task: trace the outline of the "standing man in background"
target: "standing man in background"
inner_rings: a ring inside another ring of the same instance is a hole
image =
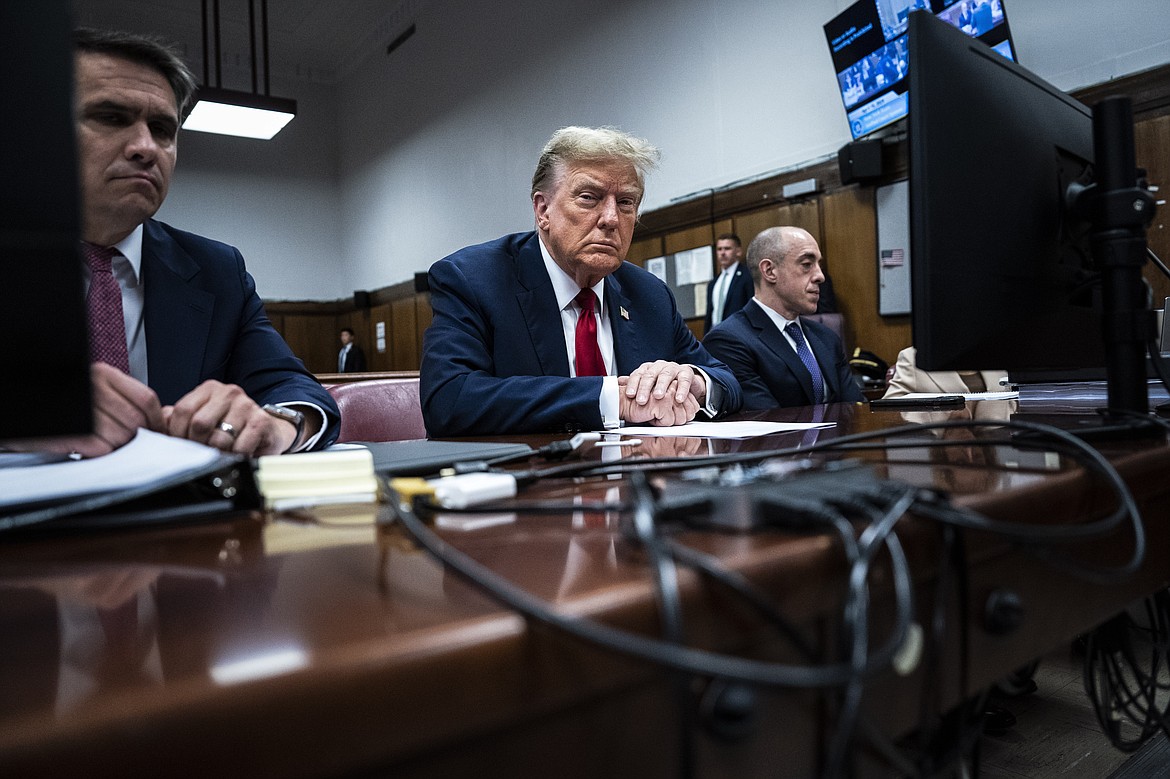
[[[691,334],[664,283],[640,267],[625,262],[644,191],[644,173],[657,162],[658,151],[647,142],[612,128],[567,127],[557,131],[545,146],[532,179],[531,198],[537,230],[508,236],[463,249],[431,266],[429,277],[433,320],[424,337],[420,392],[427,432],[434,437],[553,431],[599,430],[627,423],[682,425],[701,412],[708,419],[740,408],[740,387],[726,366],[713,359]]]
[[[723,233],[716,240],[715,251],[720,273],[707,288],[707,305],[703,333],[708,333],[711,328],[741,309],[751,298],[753,290],[750,275],[742,262],[743,257],[742,242],[736,233]]]
[[[35,447],[98,456],[129,442],[141,427],[251,456],[320,448],[335,441],[339,426],[338,407],[271,326],[239,251],[230,246],[179,230],[152,219],[166,197],[177,154],[178,130],[197,83],[188,68],[172,50],[149,36],[79,29],[75,35],[75,92],[85,282],[89,312],[95,434],[40,443]]]
[[[367,370],[366,362],[363,350],[354,342],[354,331],[347,327],[341,330],[339,337],[342,345],[338,358],[338,373],[344,373],[363,372]]]
[[[717,326],[703,340],[709,352],[732,368],[744,391],[744,410],[770,409],[779,406],[802,406],[838,402],[863,402],[862,395],[853,378],[840,338],[826,326],[803,318],[816,312],[823,276],[819,246],[810,233],[796,226],[772,227],[760,233],[749,246],[747,264],[754,281],[755,295],[745,307]]]

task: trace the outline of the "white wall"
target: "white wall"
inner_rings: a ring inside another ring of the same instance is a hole
[[[176,180],[162,218],[240,245],[267,299],[329,299],[402,281],[463,245],[530,228],[529,179],[540,147],[554,129],[567,124],[613,124],[648,138],[664,151],[663,167],[649,180],[645,209],[660,207],[675,198],[831,155],[849,138],[821,25],[849,5],[848,0],[595,0],[589,3],[541,0],[470,4],[461,0],[418,0],[415,35],[391,55],[375,54],[337,88],[290,84],[300,104],[299,116],[268,149],[263,143],[184,135]],[[1068,91],[1170,61],[1170,8],[1165,0],[1004,0],[1021,63]],[[317,117],[315,111],[336,112],[336,122]]]
[[[178,227],[238,246],[256,282],[263,298],[327,300],[350,296],[354,288],[349,284],[353,272],[341,250],[337,104],[334,87],[307,83],[280,83],[273,79],[271,94],[282,97],[295,96],[299,115],[270,141],[184,131],[180,134],[178,160],[170,194],[156,217]]]

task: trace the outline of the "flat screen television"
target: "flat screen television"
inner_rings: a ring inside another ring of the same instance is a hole
[[[985,43],[1009,59],[1015,59],[1008,23],[1002,0],[859,0],[824,26],[824,28],[853,140],[872,133],[905,117],[908,109],[906,76],[909,69],[907,34],[910,12],[917,9],[927,10],[950,24]]]
[[[89,433],[92,429],[87,331],[79,241],[80,225],[76,144],[74,131],[72,19],[68,0],[39,0],[35,3],[7,2],[0,5],[0,106],[4,106],[4,120],[0,124],[0,166],[6,185],[0,188],[0,251],[6,300],[0,307],[0,439]]]
[[[1070,194],[1092,184],[1091,192],[1125,194],[1127,205],[1145,197],[1152,216],[1153,200],[1138,186],[1133,157],[1133,126],[1127,103],[1106,100],[1093,111],[1022,67],[925,13],[911,15],[908,137],[912,315],[912,335],[919,367],[928,370],[1012,370],[1062,372],[1102,366],[1108,368],[1111,407],[1115,406],[1113,382],[1123,366],[1145,393],[1142,330],[1150,319],[1139,273],[1145,250],[1144,224],[1122,232],[1138,262],[1120,263],[1122,274],[1094,259],[1091,234],[1103,227],[1090,223],[1088,215],[1108,212],[1074,207]],[[1145,409],[1136,393],[1116,407]],[[1111,322],[1107,344],[1103,321]],[[1112,109],[1124,104],[1123,117]]]

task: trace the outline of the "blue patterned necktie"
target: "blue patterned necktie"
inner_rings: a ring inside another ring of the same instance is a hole
[[[814,399],[814,403],[819,405],[824,402],[824,386],[822,374],[814,356],[811,351],[799,326],[796,322],[791,322],[786,326],[785,331],[792,339],[796,346],[796,351],[799,358],[811,375]]]

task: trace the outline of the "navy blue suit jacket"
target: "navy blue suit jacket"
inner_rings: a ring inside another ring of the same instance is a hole
[[[424,336],[420,392],[425,425],[430,436],[454,436],[601,429],[603,422],[598,405],[602,377],[571,377],[560,313],[535,232],[511,234],[487,243],[465,248],[432,265],[429,277],[433,321]],[[605,304],[612,328],[617,375],[627,375],[645,362],[661,359],[700,366],[724,390],[718,412],[734,413],[741,405],[740,388],[728,367],[714,360],[687,329],[666,286],[654,276],[631,263],[625,263],[605,280]]]
[[[753,296],[754,292],[754,286],[750,273],[743,261],[737,263],[725,297],[721,321],[726,319],[732,314],[742,309]],[[704,334],[708,333],[712,327],[714,301],[713,297],[718,275],[707,285],[707,304],[703,330]]]
[[[710,353],[727,364],[735,374],[743,389],[745,410],[769,409],[779,406],[803,406],[814,404],[811,376],[792,347],[759,304],[752,300],[740,311],[714,328],[704,339],[703,343]],[[840,338],[831,330],[818,322],[802,319],[801,325],[822,373],[825,386],[825,402],[863,402],[863,397],[853,378]]]
[[[145,286],[144,319],[147,340],[148,382],[164,405],[172,404],[208,378],[239,386],[258,404],[302,401],[316,404],[326,412],[326,428],[316,447],[326,446],[336,440],[339,429],[339,411],[331,396],[305,368],[270,323],[240,254],[234,247],[173,228],[164,223],[149,219],[144,225],[141,278]]]

